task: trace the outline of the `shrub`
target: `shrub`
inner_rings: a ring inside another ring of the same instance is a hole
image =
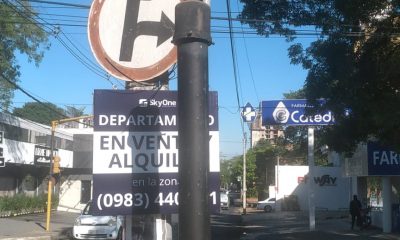
[[[47,195],[35,196],[34,197],[23,195],[25,194],[17,194],[19,195],[12,196],[8,196],[0,197],[0,212],[11,212],[12,214],[30,212],[46,209],[47,205]],[[55,208],[58,204],[58,196],[53,196],[52,199],[52,207]]]

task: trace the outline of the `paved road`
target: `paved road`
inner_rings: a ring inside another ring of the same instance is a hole
[[[212,216],[211,221],[211,225],[212,239],[219,240],[240,240],[241,236],[243,236],[244,229],[242,225],[242,218],[240,214],[229,212],[222,212],[222,214]]]
[[[262,240],[266,239],[271,240],[322,240],[377,240],[375,239],[390,240],[400,240],[400,234],[382,234],[381,230],[376,228],[361,231],[357,230],[353,231],[350,230],[350,220],[341,214],[327,212],[317,214],[316,227],[316,231],[309,231],[308,218],[306,213],[298,212],[265,213],[260,211],[248,211],[248,215],[239,215],[239,209],[230,209],[229,211],[225,211],[221,214],[212,217],[212,230],[213,240]],[[52,212],[51,227],[52,232],[47,233],[44,228],[46,220],[45,214],[38,214],[14,217],[10,218],[0,218],[0,240],[43,240],[56,239],[63,240],[70,239],[72,226],[77,215],[76,213]]]

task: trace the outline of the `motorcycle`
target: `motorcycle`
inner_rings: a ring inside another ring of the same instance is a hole
[[[371,225],[372,221],[371,216],[371,207],[366,207],[368,208],[361,209],[360,214],[360,220],[359,225],[361,229],[363,229],[367,228]]]

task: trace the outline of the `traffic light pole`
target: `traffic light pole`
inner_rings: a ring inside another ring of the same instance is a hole
[[[179,239],[206,240],[211,239],[210,223],[208,183],[209,161],[209,135],[208,124],[209,120],[208,101],[208,47],[211,43],[210,28],[210,6],[202,1],[193,1],[184,1],[178,4],[175,9],[175,33],[173,41],[178,49],[178,117],[179,151]]]
[[[50,168],[49,172],[48,191],[47,205],[46,224],[46,231],[50,231],[50,226],[52,198],[53,182],[52,183],[53,175],[53,170],[54,162],[53,164],[54,152],[54,144],[55,132],[56,128],[59,124],[82,119],[92,118],[92,116],[84,116],[80,117],[77,117],[58,120],[55,120],[51,122],[51,132],[50,147],[51,145],[50,152]]]
[[[54,141],[55,129],[57,125],[57,123],[56,121],[52,121],[51,132],[51,136],[50,143],[51,147],[50,152],[50,168],[49,172],[48,189],[47,208],[46,227],[46,231],[50,231],[50,225],[51,211],[52,191],[53,186],[52,186],[53,166],[53,157],[54,145]]]

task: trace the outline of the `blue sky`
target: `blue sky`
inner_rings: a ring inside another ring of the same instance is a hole
[[[234,40],[238,71],[237,72],[239,89],[238,90],[240,102],[238,107],[229,34],[212,32],[214,44],[209,47],[209,78],[210,90],[217,91],[219,95],[220,139],[220,148],[221,158],[229,158],[243,153],[241,119],[239,106],[243,106],[248,102],[257,108],[260,101],[281,99],[283,93],[296,90],[302,87],[307,73],[299,66],[291,65],[286,52],[291,43],[287,43],[283,37],[275,36],[268,38],[252,35],[235,34]],[[51,37],[51,49],[45,52],[45,57],[38,68],[27,62],[25,57],[21,56],[18,60],[21,66],[20,86],[43,101],[47,101],[60,106],[73,105],[77,107],[85,107],[87,113],[92,114],[93,89],[112,89],[112,84],[86,68],[55,38]],[[96,62],[90,49],[85,27],[67,27],[63,26],[62,31],[84,55],[92,61]],[[79,25],[85,25],[88,9],[81,9],[51,8],[45,4],[35,3],[41,13],[74,15],[80,17],[73,20]],[[212,17],[227,17],[226,1],[220,0],[212,0]],[[13,107],[20,107],[25,103],[33,100],[16,90]],[[227,30],[228,22],[220,20],[213,20],[211,24],[212,30],[221,29]],[[60,2],[90,5],[90,0],[64,0]],[[239,9],[237,0],[231,0],[233,17],[237,15]],[[119,89],[123,89],[124,82],[111,77],[110,81]],[[306,46],[316,38],[299,38],[294,42],[301,42]],[[177,79],[170,81],[170,88],[176,91]],[[235,31],[241,31],[239,22],[234,22]],[[48,21],[54,21],[55,16],[49,16]],[[242,26],[249,32],[248,26]],[[243,128],[248,131],[247,124]],[[70,43],[64,39],[64,43]]]

